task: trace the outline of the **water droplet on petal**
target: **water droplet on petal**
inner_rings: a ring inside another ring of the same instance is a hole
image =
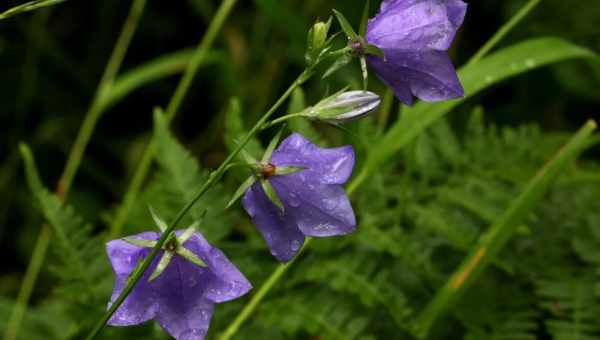
[[[300,241],[296,240],[293,240],[291,244],[291,250],[294,251],[298,251],[300,249],[301,245]]]

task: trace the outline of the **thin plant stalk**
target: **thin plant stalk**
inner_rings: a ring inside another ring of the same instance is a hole
[[[168,121],[171,121],[177,113],[182,103],[184,98],[190,87],[199,67],[205,60],[218,34],[225,22],[237,0],[224,0],[221,4],[202,39],[195,51],[176,89],[167,106],[166,115]],[[122,230],[124,224],[139,193],[150,168],[155,151],[155,143],[151,140],[144,152],[135,171],[122,203],[117,211],[116,215],[111,224],[109,230],[109,238],[114,238],[119,236]]]
[[[82,158],[101,113],[102,99],[109,91],[119,70],[125,55],[138,25],[147,0],[134,0],[124,24],[98,86],[91,105],[87,112],[75,142],[71,150],[64,170],[57,184],[56,193],[61,200],[65,201],[67,197],[73,180],[79,167]],[[26,309],[50,243],[51,231],[48,225],[44,224],[34,247],[31,259],[18,295],[16,304],[10,319],[4,336],[4,340],[12,340],[16,339]]]
[[[421,339],[425,339],[436,321],[456,302],[470,285],[476,280],[503,248],[513,235],[520,223],[543,196],[556,176],[585,148],[593,131],[597,128],[597,124],[590,120],[575,134],[567,144],[558,151],[555,155],[529,182],[518,197],[513,201],[505,212],[480,238],[478,243],[457,269],[450,277],[444,286],[439,289],[433,299],[419,316],[414,330],[415,336]]]
[[[187,205],[182,208],[176,217],[166,230],[162,233],[160,238],[155,246],[141,264],[132,274],[127,281],[127,284],[100,321],[95,326],[86,339],[91,340],[96,338],[114,313],[127,297],[141,278],[173,231],[189,211],[202,196],[218,182],[251,138],[261,131],[267,121],[287,99],[292,93],[297,88],[309,79],[313,73],[314,66],[305,70],[290,86],[270,109],[262,117],[253,127],[240,142],[238,146],[221,164],[217,169],[213,171],[194,197]]]
[[[526,17],[529,13],[537,7],[542,0],[530,0],[514,15],[512,16],[510,20],[503,25],[486,43],[471,57],[467,63],[467,65],[472,64],[477,62],[491,51],[510,31]]]

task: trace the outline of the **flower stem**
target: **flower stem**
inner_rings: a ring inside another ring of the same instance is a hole
[[[236,333],[243,323],[254,311],[258,305],[266,295],[285,273],[288,269],[296,260],[300,255],[309,245],[312,239],[311,238],[307,238],[300,252],[295,256],[293,260],[287,263],[278,265],[274,272],[270,275],[268,279],[252,297],[250,301],[245,305],[242,311],[238,314],[236,318],[225,330],[218,338],[218,340],[228,340]]]
[[[202,39],[195,51],[175,91],[168,104],[166,112],[166,116],[169,122],[175,117],[182,103],[184,98],[190,87],[199,67],[205,60],[218,34],[225,22],[237,0],[224,0],[221,4]],[[145,179],[150,168],[155,151],[155,145],[151,139],[141,158],[122,202],[109,228],[109,238],[114,238],[119,236],[132,207],[136,200]]]
[[[87,112],[74,144],[71,149],[67,162],[57,185],[56,194],[61,200],[65,201],[86,149],[97,122],[102,112],[102,99],[110,90],[121,65],[146,4],[146,0],[135,0],[132,4],[130,10],[95,93],[94,98]],[[39,235],[32,252],[32,257],[28,265],[24,279],[17,298],[17,302],[11,316],[4,336],[4,340],[13,340],[17,338],[18,332],[30,298],[49,245],[51,237],[51,231],[49,225],[43,224]]]
[[[170,235],[175,229],[179,223],[199,199],[213,186],[217,183],[250,139],[260,132],[267,121],[287,99],[292,93],[297,88],[312,76],[314,65],[305,70],[290,86],[271,108],[269,109],[240,142],[236,149],[223,161],[219,167],[210,174],[207,180],[198,191],[192,200],[182,208],[176,217],[166,230],[162,234],[156,245],[144,260],[139,268],[133,272],[123,290],[100,321],[96,325],[86,339],[91,340],[95,339],[102,329],[103,329],[110,318],[131,292],[144,273],[148,268]]]

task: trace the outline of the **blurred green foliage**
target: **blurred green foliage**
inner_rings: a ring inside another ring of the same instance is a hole
[[[534,173],[584,120],[600,116],[600,61],[596,58],[559,63],[499,84],[467,100],[376,169],[355,194],[353,203],[359,219],[359,232],[344,238],[318,240],[235,337],[241,339],[409,339],[414,318],[457,266],[479,236],[498,217]],[[34,207],[48,201],[34,197],[27,187],[17,145],[21,140],[31,144],[42,182],[51,187],[57,180],[128,9],[128,2],[70,2],[0,21],[0,130],[0,264],[0,329],[4,329],[43,218]],[[220,2],[209,0],[190,0],[177,2],[149,2],[125,61],[120,82],[124,94],[107,107],[88,149],[68,202],[74,210],[49,207],[44,211],[69,222],[56,227],[72,230],[93,225],[74,248],[99,262],[88,268],[93,285],[82,285],[67,258],[49,254],[21,331],[21,339],[80,339],[102,313],[112,287],[101,241],[148,139],[153,134],[152,107],[166,104],[186,63],[187,50],[199,40]],[[600,150],[592,149],[557,180],[543,201],[519,228],[515,238],[433,333],[432,339],[600,339],[599,299],[600,231]],[[149,229],[152,224],[146,209],[148,203],[170,219],[186,201],[209,170],[219,164],[231,149],[235,138],[258,118],[304,66],[305,33],[316,18],[327,18],[335,7],[357,24],[362,12],[362,1],[257,0],[241,2],[234,10],[171,128],[173,133],[163,132],[153,171],[125,228],[127,234]],[[249,219],[239,207],[226,212],[222,209],[239,184],[242,173],[232,172],[196,209],[209,208],[205,234],[233,260],[257,287],[276,265]],[[546,0],[500,44],[505,47],[533,37],[556,36],[596,51],[600,45],[600,3],[587,0]],[[451,52],[457,65],[461,65],[523,4],[522,0],[471,1],[467,18]],[[354,143],[363,161],[378,130],[378,115],[350,125],[356,137],[324,125],[293,121],[289,126],[324,144]],[[294,94],[291,105],[299,109],[344,85],[361,86],[356,64],[324,81],[313,81]],[[101,336],[106,339],[167,339],[163,331],[153,324],[127,329],[109,328]],[[226,327],[247,300],[218,305],[211,330],[213,336]],[[126,77],[144,65],[163,68],[160,78]],[[372,76],[371,90],[383,94],[386,89]],[[0,11],[21,4],[11,0],[0,4]],[[251,149],[260,150],[261,140],[254,140]],[[267,133],[261,138],[265,146],[270,137]],[[396,104],[390,118],[396,122]],[[131,83],[144,85],[132,91]]]

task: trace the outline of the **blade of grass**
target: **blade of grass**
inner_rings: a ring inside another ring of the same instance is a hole
[[[225,0],[221,4],[207,30],[195,51],[193,56],[184,74],[168,104],[166,112],[166,116],[169,122],[174,118],[185,96],[199,67],[208,55],[216,37],[230,13],[237,0]],[[142,184],[149,170],[155,151],[155,146],[152,139],[144,152],[139,162],[123,200],[109,228],[109,237],[113,238],[119,235],[133,205],[139,193]]]
[[[64,201],[66,200],[71,184],[80,164],[84,153],[95,127],[100,114],[100,108],[101,99],[105,92],[109,90],[117,74],[125,54],[129,46],[146,4],[146,0],[135,0],[132,4],[130,10],[102,77],[91,105],[85,117],[62,174],[57,185],[56,194]],[[18,295],[17,300],[4,335],[4,340],[13,340],[17,338],[21,323],[47,251],[51,237],[50,226],[44,224],[36,242],[25,276]]]
[[[34,0],[18,6],[12,8],[0,13],[0,20],[6,19],[13,16],[23,13],[35,10],[41,8],[55,5],[67,1],[65,0]]]
[[[571,139],[566,145],[561,148],[547,164],[539,170],[526,186],[518,197],[513,201],[505,212],[480,238],[477,244],[468,256],[451,276],[444,286],[438,290],[434,298],[417,319],[414,333],[418,338],[426,338],[431,328],[434,324],[452,304],[458,300],[464,292],[479,276],[496,256],[512,236],[517,228],[523,221],[547,191],[556,176],[569,164],[588,143],[590,137],[598,125],[593,121],[588,121]]]
[[[512,16],[510,20],[503,25],[468,61],[467,65],[476,63],[482,58],[500,42],[510,31],[526,17],[529,13],[537,7],[542,0],[530,0],[522,7],[520,9],[516,14]]]

